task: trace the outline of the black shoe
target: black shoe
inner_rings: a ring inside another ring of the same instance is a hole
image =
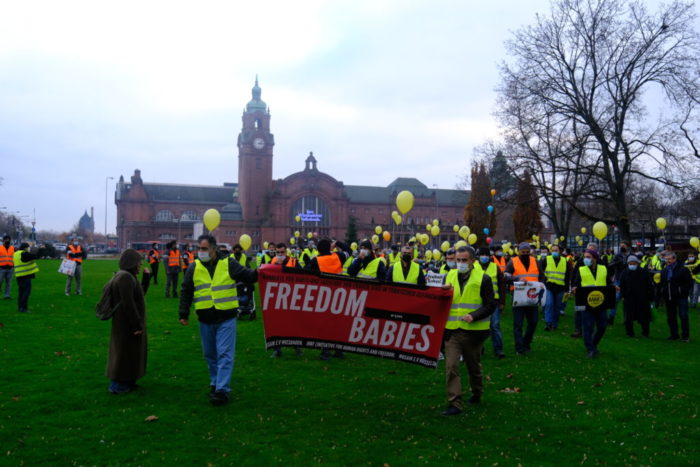
[[[582,337],[582,333],[580,331],[576,331],[570,335],[570,337],[575,338],[580,338]]]
[[[304,353],[302,349],[300,348],[294,348],[296,356],[303,356]]]
[[[334,355],[333,356],[334,358],[343,359],[345,358],[344,353],[341,351],[335,351]]]
[[[597,350],[591,350],[593,351],[588,351],[587,354],[588,358],[592,359],[596,358],[599,354],[599,351]]]
[[[210,395],[214,394],[216,390],[215,386],[214,385],[210,385],[210,392],[209,390]]]
[[[553,329],[550,325],[546,325],[544,329],[544,331],[552,331]]]
[[[526,352],[522,351],[516,351],[516,355],[521,356],[525,356],[526,354]]]
[[[174,298],[178,298],[178,297],[177,293],[175,293],[171,296]]]
[[[496,358],[501,359],[505,358],[506,356],[505,354],[501,353],[496,353],[495,356]]]
[[[672,341],[679,340],[679,337],[677,336],[669,336],[667,339],[667,340]]]
[[[170,298],[170,295],[169,294],[165,294],[165,298]]]
[[[468,399],[468,404],[473,405],[477,405],[481,403],[481,398],[482,397],[473,395],[473,396]]]
[[[28,313],[28,310],[26,309],[19,309],[18,311],[21,313]]]
[[[272,354],[271,353],[270,358],[280,358],[282,355],[282,351],[280,350],[274,350]]]
[[[680,341],[686,343],[690,342],[689,341],[689,338],[687,337],[683,337],[685,338],[681,338]]]
[[[463,411],[460,409],[454,406],[449,406],[446,410],[441,413],[441,415],[446,416],[452,416],[461,414]]]
[[[628,332],[627,337],[634,338],[635,336],[635,334],[633,333],[629,333]]]
[[[325,361],[330,360],[331,356],[330,352],[325,350],[323,350],[320,355],[320,359]]]
[[[11,300],[11,297],[4,297],[5,300]]]
[[[219,390],[214,392],[214,393],[210,395],[210,401],[212,405],[216,406],[220,406],[224,405],[229,402],[229,397],[227,393],[223,390]]]
[[[607,324],[611,326],[614,324],[614,317],[609,317],[607,321]]]

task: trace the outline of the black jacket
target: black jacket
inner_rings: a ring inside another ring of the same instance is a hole
[[[690,291],[693,286],[693,279],[688,268],[684,267],[678,260],[673,264],[668,266],[662,270],[661,275],[663,296],[665,301],[687,300]]]

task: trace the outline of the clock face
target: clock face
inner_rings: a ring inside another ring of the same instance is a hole
[[[253,144],[254,147],[259,150],[263,148],[265,145],[265,143],[263,139],[259,137],[254,139]]]

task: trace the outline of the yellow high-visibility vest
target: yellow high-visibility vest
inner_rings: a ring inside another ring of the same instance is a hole
[[[38,266],[34,260],[32,260],[24,263],[21,259],[21,254],[25,252],[22,250],[17,250],[13,256],[15,278],[27,276],[32,274],[36,274],[39,270]]]
[[[559,264],[555,264],[554,257],[548,256],[546,260],[546,269],[544,274],[548,281],[558,285],[564,286],[567,267],[567,262],[563,259],[560,258]]]
[[[446,283],[452,285],[454,289],[452,303],[449,316],[445,328],[453,330],[455,329],[476,330],[489,330],[490,326],[490,318],[487,317],[481,320],[468,323],[460,318],[467,313],[472,313],[481,307],[483,303],[480,292],[483,279],[485,272],[480,268],[474,268],[471,272],[470,276],[463,289],[461,289],[458,278],[458,271],[455,269],[449,272],[446,279]]]
[[[237,286],[234,280],[229,276],[228,259],[221,259],[217,262],[213,279],[207,269],[198,258],[197,259],[193,278],[194,284],[194,306],[196,310],[208,309],[213,307],[218,310],[230,310],[238,307]]]
[[[393,265],[392,280],[395,283],[405,283],[418,284],[418,280],[419,276],[420,268],[418,264],[414,262],[410,263],[409,271],[407,277],[404,277],[403,268],[402,264],[400,261]]]
[[[607,268],[603,265],[598,264],[596,267],[596,276],[594,279],[591,269],[587,266],[581,266],[579,270],[581,279],[581,286],[584,287],[599,286],[603,286],[607,285]]]

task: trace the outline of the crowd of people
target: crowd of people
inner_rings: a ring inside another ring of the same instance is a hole
[[[499,246],[475,249],[466,245],[448,249],[440,259],[427,260],[415,242],[383,249],[366,239],[351,247],[343,242],[326,238],[310,239],[304,246],[270,243],[253,257],[248,257],[238,243],[230,252],[211,235],[202,235],[195,248],[170,242],[162,253],[155,243],[145,256],[148,266],[144,268],[141,254],[131,249],[123,251],[119,266],[129,274],[116,276],[106,285],[103,293],[120,306],[113,318],[107,375],[110,379],[109,391],[119,395],[134,390],[146,367],[146,313],[144,297],[151,283],[157,284],[159,264],[164,263],[166,274],[165,298],[179,298],[179,320],[182,325],[188,326],[192,306],[197,314],[203,351],[210,378],[210,401],[214,406],[228,403],[235,357],[236,321],[242,304],[251,297],[259,265],[268,264],[376,281],[426,286],[428,280],[452,291],[452,304],[445,328],[441,358],[445,359],[447,388],[449,404],[443,415],[461,414],[464,408],[459,370],[461,360],[467,366],[472,395],[466,403],[479,404],[483,392],[481,358],[486,340],[491,337],[494,355],[499,359],[506,357],[500,323],[509,295],[518,283],[539,282],[545,286],[544,332],[556,331],[569,299],[580,289],[588,287],[613,287],[616,293],[615,306],[594,311],[574,306],[574,338],[582,338],[587,356],[596,359],[607,327],[615,323],[617,302],[621,300],[626,335],[635,337],[635,324],[639,325],[642,337],[649,337],[653,310],[665,310],[670,340],[688,341],[690,337],[689,307],[698,307],[700,296],[700,264],[696,252],[691,251],[681,260],[676,252],[662,249],[641,252],[623,240],[614,254],[611,250],[601,251],[596,243],[589,243],[583,252],[575,252],[556,245],[536,247],[527,242],[520,243],[511,257]],[[10,298],[12,276],[16,277],[19,290],[19,312],[27,312],[32,279],[38,274],[37,258],[27,243],[14,247],[7,235],[0,246],[0,289],[4,288],[4,299]],[[524,356],[531,352],[540,314],[538,305],[512,306],[514,351],[517,356]],[[75,273],[66,280],[66,295],[71,295],[72,281],[76,281],[76,293],[81,294],[81,265],[87,256],[76,240],[66,252],[66,260],[76,262]],[[320,359],[344,358],[343,352],[322,349]],[[274,347],[271,357],[282,357],[282,347]],[[142,281],[125,279],[130,275],[136,278],[143,271]],[[183,276],[179,296],[177,291],[180,272]]]

